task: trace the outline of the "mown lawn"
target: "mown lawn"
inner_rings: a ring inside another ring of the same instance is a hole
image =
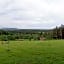
[[[8,43],[7,45],[5,41],[3,45],[1,40],[0,43],[0,64],[64,64],[64,40],[50,40],[48,41],[10,41],[9,45],[10,46],[8,46]],[[9,47],[9,50],[8,49],[8,48]]]

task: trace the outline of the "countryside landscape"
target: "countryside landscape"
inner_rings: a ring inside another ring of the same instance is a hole
[[[0,64],[64,64],[64,0],[0,0]]]
[[[51,30],[38,30],[34,29],[36,30],[32,29],[14,29],[10,28],[2,29],[0,31],[0,63],[3,64],[64,64],[64,50],[63,52],[64,48],[64,42],[63,37],[64,37],[63,33],[64,35],[63,28],[64,30],[64,25],[59,26],[61,27],[57,27]],[[59,28],[60,29],[62,30],[60,34],[59,32]]]

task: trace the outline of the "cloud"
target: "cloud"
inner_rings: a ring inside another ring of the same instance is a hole
[[[34,0],[0,0],[0,26],[3,27],[14,27],[19,28],[23,28],[27,29],[25,28],[29,29],[27,28],[32,29],[30,28],[34,29],[32,28],[37,29],[35,28],[40,29],[38,28],[42,29],[55,27],[57,25],[64,24],[64,0],[36,0],[38,1]]]

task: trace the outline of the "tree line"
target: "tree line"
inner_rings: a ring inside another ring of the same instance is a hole
[[[0,30],[0,40],[6,41],[9,40],[40,40],[40,37],[42,39],[46,38],[44,39],[52,39],[52,31],[46,30],[48,31],[46,31],[42,30],[44,31],[40,30],[39,31],[37,30],[29,30],[31,31],[27,30],[22,31],[24,30],[16,30],[12,31]]]

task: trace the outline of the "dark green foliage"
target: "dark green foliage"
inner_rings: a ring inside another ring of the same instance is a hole
[[[8,41],[8,37],[5,35],[1,35],[0,38],[0,40],[7,41]]]
[[[31,30],[30,31],[27,30],[27,31],[22,32],[22,31],[3,31],[4,30],[0,31],[0,40],[3,40],[3,41],[8,41],[8,40],[22,40],[22,39],[27,39],[27,40],[40,40],[40,37],[43,36],[44,38],[46,38],[46,39],[52,39],[52,35],[51,35],[52,34],[51,31],[47,31],[47,32],[46,31],[43,32],[43,31],[41,31],[39,30],[39,31],[35,30],[34,31]],[[32,32],[31,31],[32,31]]]

